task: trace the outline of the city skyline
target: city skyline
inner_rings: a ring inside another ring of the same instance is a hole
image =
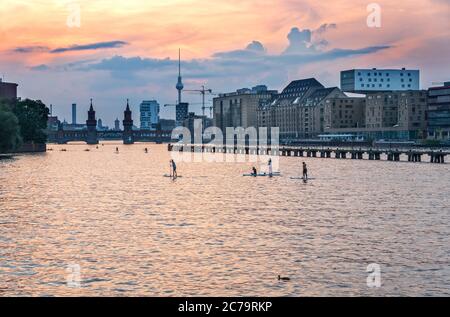
[[[98,112],[106,124],[111,126],[128,97],[135,114],[141,100],[156,99],[160,104],[173,103],[177,98],[176,85],[178,48],[182,50],[182,74],[186,89],[197,89],[204,84],[218,92],[230,92],[239,88],[265,84],[271,89],[281,89],[293,79],[315,77],[329,87],[338,86],[340,70],[359,68],[409,68],[421,70],[421,89],[427,89],[434,82],[449,81],[448,57],[450,53],[446,40],[449,36],[448,5],[445,1],[427,0],[393,3],[379,1],[382,23],[380,28],[367,27],[367,1],[336,1],[325,6],[313,1],[250,1],[238,2],[167,1],[148,4],[142,1],[117,2],[95,1],[43,1],[37,3],[29,1],[2,1],[1,14],[15,16],[14,21],[0,28],[4,40],[0,44],[0,71],[5,81],[19,83],[19,97],[41,99],[45,104],[54,104],[54,111],[61,119],[70,117],[70,105],[77,102],[79,113],[85,113],[89,106],[89,99],[93,97]],[[74,10],[70,3],[80,4],[80,27],[70,27],[65,23]],[[161,118],[173,118],[175,109],[161,108]],[[184,100],[198,104],[200,96],[184,93]],[[190,108],[200,114],[200,106],[194,106]],[[144,30],[137,35],[135,29]],[[212,24],[225,27],[208,27]]]

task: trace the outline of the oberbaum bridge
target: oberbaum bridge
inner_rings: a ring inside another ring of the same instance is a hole
[[[154,142],[159,144],[171,141],[171,131],[161,131],[161,129],[157,129],[156,131],[144,130],[133,130],[132,112],[130,109],[128,99],[127,102],[126,110],[124,111],[123,130],[115,131],[111,130],[107,131],[97,131],[97,125],[96,114],[91,100],[90,107],[88,113],[88,118],[86,122],[87,129],[83,130],[64,130],[62,124],[58,124],[58,131],[50,131],[48,134],[48,141],[52,143],[65,144],[69,142],[85,142],[90,145],[94,145],[99,143],[99,140],[123,140],[123,144],[133,144],[136,142]]]

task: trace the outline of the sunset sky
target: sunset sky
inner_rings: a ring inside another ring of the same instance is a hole
[[[0,73],[6,81],[19,83],[19,96],[42,100],[48,105],[53,103],[55,114],[70,121],[70,104],[74,102],[79,105],[78,121],[85,121],[89,98],[93,97],[98,116],[109,126],[116,117],[122,119],[126,98],[130,99],[134,112],[134,119],[138,122],[138,105],[142,100],[156,99],[162,104],[176,102],[177,50],[182,49],[184,82],[187,89],[197,89],[203,84],[217,92],[229,92],[239,88],[265,84],[271,88],[280,90],[292,80],[314,76],[326,86],[339,86],[339,70],[355,68],[412,68],[421,70],[421,86],[426,89],[434,83],[450,79],[450,0],[419,0],[377,1],[381,8],[381,28],[368,28],[366,21],[368,15],[367,6],[372,1],[350,0],[323,1],[301,0],[166,0],[162,1],[146,0],[0,0]],[[80,27],[69,27],[67,21],[78,4],[81,9]],[[184,94],[185,101],[200,102],[200,96]],[[161,109],[163,117],[173,117],[173,109]],[[192,110],[200,111],[200,106],[193,106]]]

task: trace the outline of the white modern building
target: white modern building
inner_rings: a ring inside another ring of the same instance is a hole
[[[341,90],[346,92],[363,93],[386,91],[395,91],[416,90],[420,89],[420,70],[408,70],[404,68],[400,69],[378,69],[374,68],[372,69],[357,69],[341,71]]]
[[[159,122],[159,117],[160,107],[159,103],[155,100],[152,100],[148,101],[143,101],[140,105],[140,121],[141,123],[140,128],[144,130],[156,130],[156,127]]]

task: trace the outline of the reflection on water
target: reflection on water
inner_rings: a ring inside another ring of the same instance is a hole
[[[88,295],[219,296],[404,295],[450,295],[450,218],[449,205],[450,165],[443,165],[304,158],[315,180],[305,183],[289,178],[301,174],[301,158],[281,158],[280,165],[283,177],[269,178],[241,177],[242,173],[250,171],[252,163],[178,163],[178,173],[184,177],[175,181],[161,176],[168,173],[170,156],[165,145],[138,144],[131,146],[109,143],[86,152],[87,145],[52,146],[54,151],[43,154],[21,156],[0,162],[0,295],[65,296]],[[380,264],[382,273],[382,285],[380,289],[366,287],[367,266],[372,263]],[[278,282],[278,274],[291,277],[291,282]],[[120,150],[119,154],[114,153],[116,145]],[[149,154],[145,154],[144,147],[149,147]]]

